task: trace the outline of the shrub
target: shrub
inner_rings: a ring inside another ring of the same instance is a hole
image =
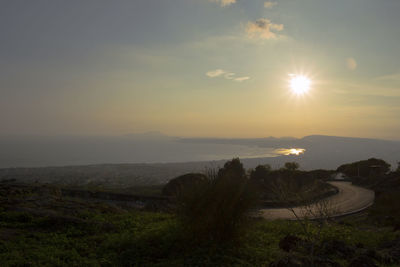
[[[248,214],[255,205],[257,198],[245,174],[243,167],[237,158],[227,162],[224,167],[215,174],[210,173],[205,180],[201,183],[184,191],[179,200],[178,214],[185,228],[195,240],[228,241],[239,237],[244,227],[248,221]]]
[[[350,177],[360,177],[377,176],[382,175],[390,171],[390,167],[391,165],[381,159],[371,158],[367,160],[365,160],[359,161],[348,164],[344,164],[338,167],[336,171],[341,172]]]
[[[183,175],[182,175],[175,178],[169,181],[164,187],[162,191],[163,196],[164,195],[178,197],[182,192],[186,190],[190,190],[191,187],[194,187],[206,180],[207,177],[203,174],[197,173],[191,173]]]
[[[284,164],[284,168],[288,170],[294,171],[298,169],[299,169],[300,165],[296,162],[287,162]]]
[[[251,171],[250,175],[250,179],[254,180],[255,181],[263,181],[268,175],[271,171],[272,169],[270,165],[266,164],[264,165],[258,165],[255,169]]]

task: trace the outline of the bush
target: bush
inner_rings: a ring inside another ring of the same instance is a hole
[[[270,173],[272,169],[270,165],[266,164],[264,165],[258,165],[255,169],[251,171],[250,175],[250,179],[251,179],[254,181],[263,181]]]
[[[380,192],[376,197],[374,205],[369,209],[369,214],[374,220],[383,224],[384,225],[398,227],[400,226],[400,206],[396,203],[400,203],[400,189],[395,190],[386,192]]]
[[[175,178],[169,181],[164,187],[162,191],[163,196],[164,195],[178,197],[179,199],[180,194],[186,190],[190,190],[191,187],[196,187],[198,184],[203,182],[207,178],[204,174],[196,173],[191,173],[183,175],[182,175]]]
[[[244,227],[248,221],[248,214],[255,205],[257,198],[245,174],[243,167],[238,159],[234,159],[225,164],[224,168],[220,169],[217,174],[209,174],[203,183],[184,191],[179,200],[178,214],[184,226],[193,239],[198,240],[228,241],[239,237]]]
[[[390,171],[390,167],[391,165],[381,159],[371,158],[369,159],[351,163],[349,164],[344,164],[338,167],[336,171],[341,172],[350,177],[356,177],[381,176],[385,174]]]
[[[291,171],[295,171],[295,170],[299,169],[300,165],[296,162],[287,162],[284,164],[284,168]]]

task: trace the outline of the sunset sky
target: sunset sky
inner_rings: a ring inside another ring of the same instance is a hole
[[[312,134],[318,134],[391,139],[400,140],[400,0],[263,0],[103,0],[33,1],[5,0],[0,2],[0,135],[28,134],[51,135],[119,135],[138,132],[156,131],[175,136],[250,137],[285,136],[299,137]],[[288,80],[294,74],[306,75],[311,81],[311,90],[303,95],[292,94]]]

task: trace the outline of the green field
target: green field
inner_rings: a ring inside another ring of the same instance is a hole
[[[43,217],[33,216],[24,212],[9,212],[1,211],[0,216],[0,261],[2,266],[143,266],[230,266],[234,265],[247,266],[265,266],[289,254],[279,248],[279,241],[288,234],[303,237],[303,230],[297,222],[281,221],[268,221],[254,219],[249,225],[248,231],[240,239],[224,244],[215,243],[211,241],[199,243],[187,236],[174,215],[159,213],[120,210],[99,206],[100,207],[83,210],[75,216],[80,221],[63,221],[50,217]],[[392,260],[389,255],[385,255],[385,250],[379,248],[389,241],[399,237],[389,228],[377,228],[370,225],[361,223],[365,220],[362,216],[338,222],[332,222],[321,232],[321,242],[342,241],[350,248],[356,250],[345,258],[339,253],[324,256],[345,266],[354,258],[364,253],[369,249],[378,253],[381,258],[387,258],[388,267]],[[382,262],[374,261],[383,266]]]

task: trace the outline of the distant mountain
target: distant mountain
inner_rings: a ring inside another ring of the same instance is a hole
[[[124,137],[127,138],[136,139],[155,140],[161,140],[176,139],[176,137],[173,137],[169,136],[157,131],[149,131],[151,132],[139,133],[134,133],[123,135],[122,138]]]
[[[292,137],[284,137],[280,138],[272,137],[267,137],[265,138],[180,138],[179,141],[185,143],[196,143],[219,144],[227,144],[244,145],[248,146],[254,145],[262,147],[279,147],[291,145],[295,144],[300,139]]]

